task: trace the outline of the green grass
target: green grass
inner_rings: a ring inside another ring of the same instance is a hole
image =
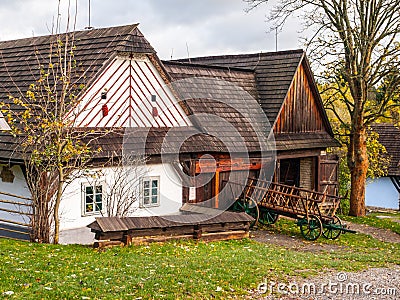
[[[66,246],[34,244],[0,239],[0,296],[7,291],[14,291],[13,295],[3,297],[18,299],[122,299],[130,298],[155,299],[201,299],[241,297],[257,287],[264,279],[286,282],[290,276],[309,276],[329,269],[350,271],[391,264],[400,264],[400,246],[396,244],[384,243],[364,235],[344,234],[338,241],[330,241],[320,238],[318,242],[346,246],[333,252],[308,252],[294,251],[269,244],[262,244],[249,240],[206,243],[184,242],[171,242],[163,244],[152,244],[148,246],[116,247],[100,252],[88,247],[73,245]],[[293,221],[281,219],[277,224],[274,230],[299,237],[299,230]]]
[[[364,224],[379,228],[388,229],[399,234],[400,234],[400,223],[393,220],[394,219],[400,220],[400,213],[396,212],[397,213],[375,213],[375,212],[363,217],[356,217],[344,216],[340,216],[340,218],[346,221],[348,221],[360,224]],[[378,218],[378,216],[387,216],[391,218]]]
[[[378,250],[384,250],[391,254],[393,251],[397,251],[400,249],[400,245],[391,243],[382,242],[368,235],[363,234],[359,233],[354,234],[352,233],[344,233],[346,234],[341,234],[339,238],[335,240],[327,240],[321,236],[318,240],[313,243],[322,245],[326,244],[348,247],[342,251],[352,251],[353,254],[358,254],[362,256],[363,253],[373,253]],[[293,220],[281,218],[273,227],[266,227],[265,229],[271,232],[278,232],[287,235],[294,236],[300,239],[304,240],[302,236],[298,227]],[[346,217],[341,217],[339,218],[349,220],[354,218]]]

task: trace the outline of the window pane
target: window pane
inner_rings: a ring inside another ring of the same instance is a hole
[[[144,187],[145,189],[150,187],[150,182],[148,181],[144,181]]]
[[[87,204],[86,207],[86,212],[93,212],[93,204]]]
[[[158,189],[157,188],[153,188],[152,191],[152,195],[154,196],[158,194]]]
[[[150,192],[148,189],[145,189],[144,191],[144,195],[145,197],[149,196]]]
[[[97,194],[96,197],[96,203],[102,202],[102,194]]]
[[[157,199],[158,197],[157,196],[153,196],[152,199],[152,204],[157,204],[158,203]]]
[[[144,197],[144,203],[145,205],[149,205],[150,203],[150,198],[148,197]]]
[[[86,189],[86,194],[93,194],[93,187],[91,186],[87,186]]]
[[[101,194],[102,192],[102,186],[96,186],[96,192],[97,194]]]
[[[158,180],[153,180],[152,182],[152,186],[153,188],[157,188],[158,186]]]
[[[93,195],[86,195],[86,203],[93,203]]]
[[[101,203],[96,203],[96,211],[101,211],[102,209],[102,203],[100,202]]]

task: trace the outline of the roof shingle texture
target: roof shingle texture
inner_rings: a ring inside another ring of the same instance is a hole
[[[72,33],[62,34],[58,37],[51,35],[22,39],[0,42],[0,101],[9,102],[13,110],[17,110],[21,107],[15,106],[8,98],[8,94],[17,97],[24,96],[30,85],[40,78],[40,65],[44,65],[49,62],[48,58],[50,53],[50,45],[56,43],[58,39],[64,42],[67,35],[71,39],[73,34],[76,47],[74,51],[74,58],[79,65],[74,71],[77,71],[73,80],[76,85],[82,84],[87,87],[90,83],[108,62],[112,58],[118,53],[129,53],[152,54],[156,52],[139,30],[137,24],[130,25],[107,28],[79,31]],[[18,146],[20,143],[20,139],[16,138],[5,132],[0,132],[0,158],[21,159],[21,153],[18,153]]]
[[[278,52],[234,55],[212,56],[206,57],[190,58],[190,63],[206,65],[211,65],[252,70],[255,72],[257,82],[258,100],[269,120],[271,124],[274,124],[293,79],[296,71],[304,56],[304,50],[294,50],[292,51],[284,51]],[[178,61],[188,62],[189,60],[186,59]]]
[[[388,170],[388,176],[400,176],[400,129],[392,124],[374,124],[371,129],[379,134],[379,138],[378,139],[381,144],[385,147],[387,152],[390,156],[390,164]]]

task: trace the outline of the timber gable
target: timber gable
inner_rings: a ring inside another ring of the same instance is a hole
[[[309,68],[308,63],[303,58],[294,76],[291,84],[274,125],[274,134],[287,133],[325,132],[332,133],[324,110],[322,104],[317,88],[308,68]]]

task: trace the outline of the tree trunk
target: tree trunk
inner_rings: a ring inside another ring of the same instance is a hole
[[[63,190],[64,180],[64,174],[62,168],[60,168],[58,174],[59,183],[58,184],[54,206],[53,216],[54,222],[54,238],[53,243],[58,245],[59,241],[59,231],[60,225],[59,212],[59,208],[61,200]]]
[[[354,132],[350,138],[350,145],[348,161],[351,174],[351,183],[350,204],[350,208],[349,215],[354,216],[365,216],[365,186],[367,174],[368,166],[368,161],[366,139],[366,129],[363,127],[355,126]]]
[[[50,239],[49,211],[49,198],[46,192],[47,178],[45,174],[37,175],[34,171],[26,177],[29,178],[28,183],[33,184],[34,180],[30,180],[31,176],[39,176],[40,180],[38,186],[29,186],[33,197],[32,210],[33,214],[31,220],[31,240],[40,243],[49,243]]]

